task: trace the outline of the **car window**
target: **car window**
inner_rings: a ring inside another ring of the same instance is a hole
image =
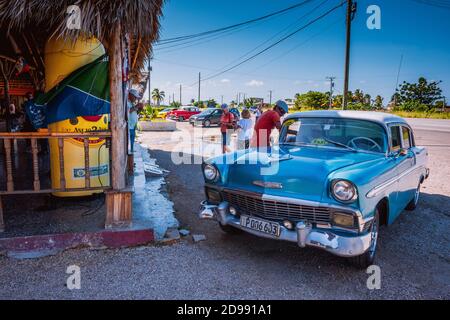
[[[403,147],[408,149],[412,147],[412,139],[410,129],[406,127],[402,127],[402,131]]]
[[[280,143],[296,144],[303,145],[310,145],[320,147],[346,148],[348,147],[359,150],[364,151],[385,153],[387,149],[387,138],[385,129],[380,125],[374,122],[362,120],[339,118],[299,118],[287,120],[284,124],[280,137]]]
[[[391,129],[391,145],[392,151],[396,151],[400,149],[401,147],[401,140],[400,127],[398,126],[392,126]]]

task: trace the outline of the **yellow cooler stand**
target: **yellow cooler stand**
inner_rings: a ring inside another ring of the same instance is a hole
[[[66,41],[59,38],[52,38],[47,41],[45,49],[45,66],[46,92],[48,92],[74,71],[94,61],[105,53],[104,46],[94,37],[82,36],[74,42]],[[85,168],[84,141],[80,139],[64,139],[64,169],[66,188],[85,188]],[[109,153],[104,139],[93,138],[89,140],[90,182],[90,187],[102,187],[110,185]],[[67,133],[81,133],[108,130],[109,115],[98,115],[100,116],[79,117],[50,124],[48,127],[50,132]],[[60,165],[58,139],[50,139],[50,160],[52,189],[60,189]],[[55,196],[64,197],[71,197],[92,195],[103,191],[85,191],[81,192],[62,192],[54,193]]]
[[[66,188],[85,188],[85,158],[84,143],[83,139],[75,139],[64,139],[64,175],[66,183]],[[110,186],[109,151],[106,146],[106,140],[102,138],[89,138],[90,184],[90,188]],[[108,115],[91,117],[79,117],[55,123],[49,125],[49,131],[54,132],[81,133],[97,131],[103,131],[108,129]],[[52,188],[56,189],[60,189],[60,165],[58,139],[50,139],[50,155]],[[52,194],[59,197],[72,197],[87,196],[96,193],[102,193],[102,190],[94,191],[70,192],[57,192]]]

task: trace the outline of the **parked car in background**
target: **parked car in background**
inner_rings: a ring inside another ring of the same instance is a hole
[[[201,112],[199,108],[191,106],[184,106],[180,108],[172,111],[167,114],[167,118],[175,120],[182,121],[189,120],[191,116],[198,114]]]
[[[243,150],[207,160],[202,167],[205,180],[206,201],[202,203],[200,218],[217,220],[222,230],[228,233],[243,231],[265,238],[295,242],[301,247],[313,247],[322,249],[338,256],[350,258],[358,267],[365,268],[374,262],[378,241],[380,225],[391,225],[403,210],[414,210],[418,204],[421,185],[430,174],[427,166],[428,152],[424,147],[416,146],[413,131],[406,121],[398,116],[375,112],[347,111],[314,111],[293,114],[285,117],[279,137],[279,144],[268,150]]]
[[[221,117],[223,113],[223,110],[218,108],[208,108],[200,113],[200,114],[195,115],[190,118],[189,121],[191,125],[196,126],[208,127],[212,125],[219,125]]]
[[[174,108],[166,108],[160,111],[155,115],[157,116],[155,117],[164,119],[166,118],[168,113],[176,109]]]

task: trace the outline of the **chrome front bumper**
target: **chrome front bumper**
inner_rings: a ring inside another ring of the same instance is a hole
[[[335,255],[343,257],[351,257],[358,256],[364,253],[369,249],[371,241],[371,235],[368,233],[362,235],[356,234],[354,235],[350,234],[345,236],[336,234],[331,230],[316,228],[310,224],[303,222],[298,222],[294,230],[290,230],[280,225],[281,232],[279,237],[263,233],[241,226],[239,218],[229,213],[229,203],[223,202],[218,205],[212,205],[204,201],[201,205],[199,216],[202,219],[211,219],[216,220],[222,224],[231,226],[257,236],[272,239],[292,242],[296,242],[298,246],[303,248],[308,246],[323,249]]]

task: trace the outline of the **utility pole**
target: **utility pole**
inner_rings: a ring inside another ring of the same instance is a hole
[[[182,84],[180,84],[179,93],[180,105],[182,105]]]
[[[241,93],[239,91],[238,96],[237,103],[237,107],[239,107],[240,103],[240,97]]]
[[[148,71],[148,83],[149,99],[149,104],[151,107],[151,74],[152,68],[150,64],[150,60],[151,61],[149,58]]]
[[[221,96],[221,104],[222,106],[224,101],[224,97],[222,94]]]
[[[353,2],[353,0],[347,0],[347,4],[346,25],[346,43],[345,64],[344,79],[343,102],[343,110],[347,109],[348,99],[349,76],[350,51],[351,33],[351,23],[356,12],[356,3]]]
[[[272,105],[272,90],[270,90],[269,93],[269,105]]]
[[[329,105],[329,109],[332,109],[333,99],[334,79],[335,81],[336,77],[327,77],[326,79],[330,81],[330,96]]]
[[[199,72],[198,88],[198,103],[200,103],[201,95],[201,73]]]

